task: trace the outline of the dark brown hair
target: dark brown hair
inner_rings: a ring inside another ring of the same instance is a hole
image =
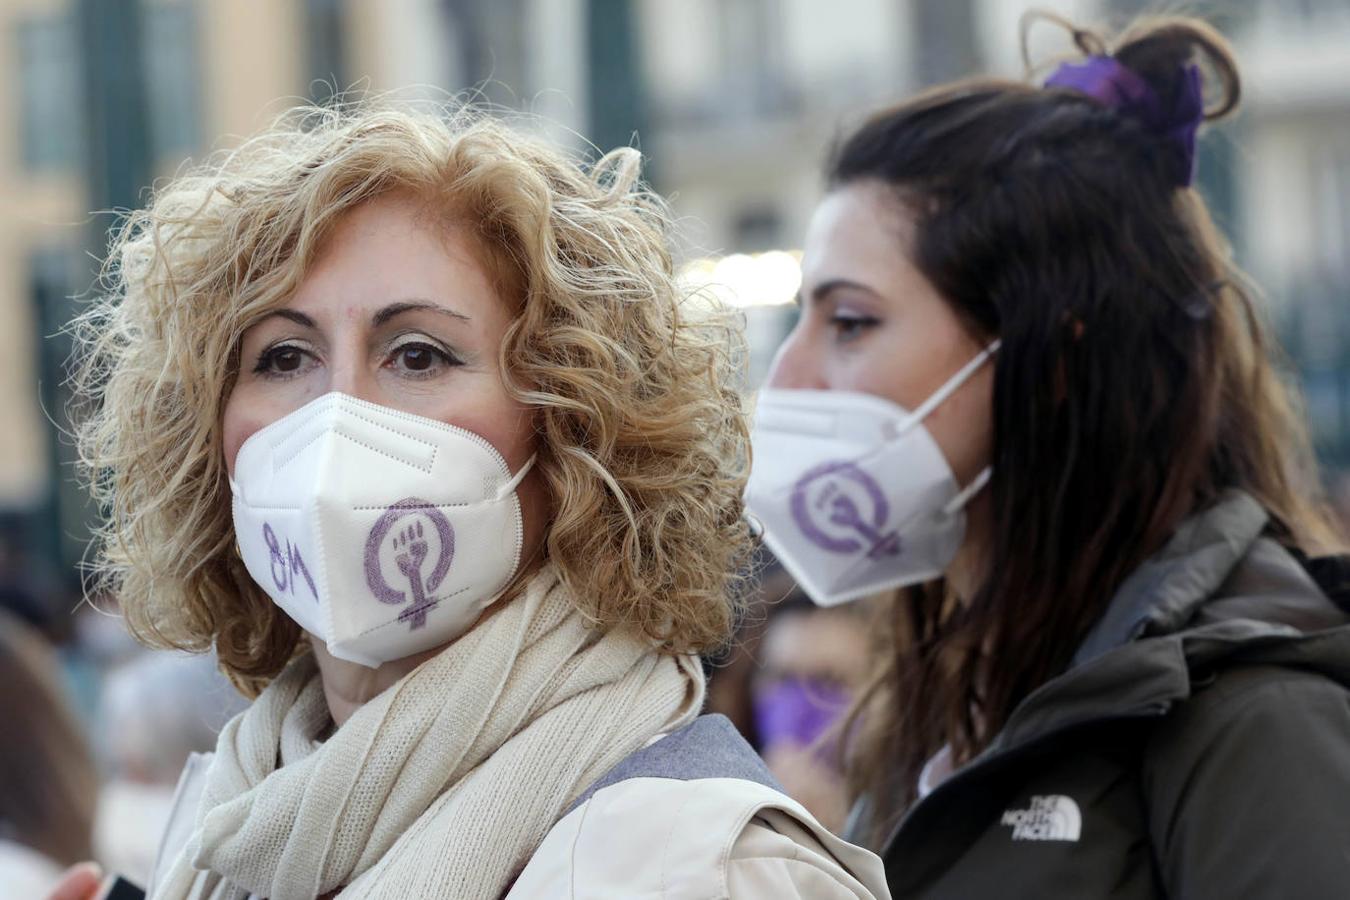
[[[976,79],[943,86],[871,118],[838,147],[829,172],[832,187],[869,181],[887,185],[917,224],[911,258],[980,340],[999,336],[993,396],[992,532],[982,554],[988,575],[975,595],[955,603],[942,581],[913,588],[894,605],[896,642],[866,699],[866,728],[854,760],[854,790],[871,795],[877,810],[870,839],[880,841],[912,800],[917,775],[927,757],[949,741],[959,763],[980,752],[1030,691],[1062,671],[1125,577],[1160,548],[1180,522],[1233,487],[1250,493],[1270,511],[1284,542],[1306,550],[1326,549],[1338,542],[1321,504],[1304,424],[1278,374],[1246,280],[1235,266],[1197,191],[1179,186],[1175,149],[1141,122],[1071,90]],[[1206,120],[1225,116],[1237,108],[1241,85],[1231,50],[1220,33],[1192,18],[1143,20],[1113,42],[1074,28],[1075,43],[1088,56],[1109,53],[1145,79],[1169,108],[1189,62],[1199,62],[1210,99]]]
[[[54,652],[37,632],[7,613],[0,611],[0,715],[11,727],[0,748],[0,835],[37,851],[62,866],[92,858],[91,837],[99,783],[88,745],[61,685]]]

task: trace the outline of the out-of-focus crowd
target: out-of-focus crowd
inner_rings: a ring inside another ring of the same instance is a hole
[[[146,651],[133,641],[115,612],[84,603],[70,613],[57,583],[39,583],[6,565],[8,576],[0,587],[0,715],[6,733],[0,743],[0,882],[7,897],[42,896],[65,866],[95,858],[111,869],[144,879],[148,875],[180,771],[190,753],[210,749],[223,722],[247,705],[218,671],[213,657]]]

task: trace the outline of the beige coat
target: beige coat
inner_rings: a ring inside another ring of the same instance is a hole
[[[531,898],[660,898],[698,900],[721,898],[852,900],[889,897],[881,862],[874,854],[844,842],[819,825],[805,808],[785,795],[755,782],[732,778],[674,779],[641,776],[604,787],[560,820],[547,835],[506,896],[511,900]],[[209,755],[194,755],[185,769],[160,849],[150,889],[186,841],[191,830]]]

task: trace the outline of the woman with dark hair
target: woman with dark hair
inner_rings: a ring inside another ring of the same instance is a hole
[[[801,320],[780,351],[759,407],[749,502],[771,548],[819,603],[830,604],[894,588],[894,643],[858,709],[861,728],[851,747],[857,804],[851,833],[882,851],[895,897],[1343,897],[1350,877],[1350,618],[1336,603],[1328,559],[1340,542],[1321,505],[1304,425],[1276,369],[1252,296],[1192,184],[1196,129],[1237,109],[1240,84],[1232,52],[1218,32],[1191,18],[1144,21],[1113,42],[1074,28],[1083,59],[1062,64],[1043,87],[983,79],[944,86],[873,117],[839,146],[804,248]]]

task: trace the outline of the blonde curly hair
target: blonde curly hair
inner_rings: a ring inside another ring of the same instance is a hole
[[[538,461],[554,510],[544,546],[582,612],[601,627],[635,627],[666,652],[707,652],[729,637],[750,550],[740,499],[749,462],[748,434],[737,384],[744,350],[740,319],[681,292],[670,252],[670,219],[662,202],[638,184],[639,156],[631,149],[617,150],[587,168],[504,121],[463,109],[419,109],[369,102],[336,109],[294,109],[265,134],[157,188],[147,208],[132,214],[113,240],[99,295],[73,329],[82,357],[76,380],[78,446],[92,493],[107,515],[99,530],[91,589],[115,593],[132,632],[149,645],[201,651],[214,645],[223,667],[245,693],[256,694],[300,646],[301,631],[251,579],[236,553],[222,437],[222,411],[235,379],[239,343],[246,328],[293,293],[337,219],[358,204],[392,190],[411,190],[475,235],[489,267],[519,306],[498,360],[512,394],[535,409],[540,443]]]

